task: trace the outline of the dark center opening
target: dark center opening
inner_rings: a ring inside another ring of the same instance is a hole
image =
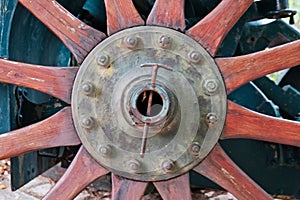
[[[157,115],[161,112],[163,105],[163,101],[161,97],[158,93],[154,91],[148,90],[149,91],[145,91],[139,95],[136,103],[137,107],[137,110],[143,115],[149,117],[153,117]],[[151,91],[152,93],[152,102],[150,102],[150,113],[151,114],[147,115],[148,103],[150,99],[149,98],[151,95]]]

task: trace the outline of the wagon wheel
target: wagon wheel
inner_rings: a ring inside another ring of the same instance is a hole
[[[16,156],[27,152],[45,148],[83,144],[64,175],[43,199],[72,199],[84,188],[98,178],[110,172],[112,177],[112,199],[138,199],[143,195],[148,182],[153,182],[163,199],[191,199],[188,170],[193,170],[211,179],[239,199],[273,199],[265,191],[250,178],[227,156],[218,143],[218,139],[245,138],[273,142],[296,146],[300,147],[300,124],[296,122],[270,117],[246,109],[226,99],[226,95],[243,84],[262,76],[283,69],[293,67],[300,64],[300,40],[267,50],[243,56],[224,58],[215,58],[217,49],[228,32],[253,2],[253,0],[224,0],[210,13],[193,27],[185,31],[184,10],[184,0],[171,1],[157,0],[146,22],[141,18],[130,0],[105,0],[107,19],[107,35],[88,26],[76,18],[56,2],[51,0],[40,1],[18,0],[32,13],[60,38],[82,66],[65,68],[40,66],[0,59],[0,81],[39,90],[62,100],[70,105],[48,119],[26,127],[0,135],[0,159]],[[271,128],[278,131],[270,133]]]

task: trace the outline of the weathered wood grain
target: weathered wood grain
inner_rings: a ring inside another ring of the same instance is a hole
[[[246,200],[260,199],[269,200],[274,199],[268,194],[249,177],[228,157],[219,144],[217,144],[211,152],[198,166],[193,169],[199,173],[213,181],[234,195],[237,199]]]
[[[105,34],[87,25],[78,19],[69,12],[58,3],[53,0],[40,0],[42,1],[34,0],[19,0],[20,3],[25,7],[33,14],[46,26],[61,40],[72,53],[78,62],[81,63],[90,51],[101,41],[106,37]]]
[[[161,196],[164,200],[171,200],[178,199],[191,200],[192,198],[191,194],[190,185],[189,173],[186,173],[176,178],[172,179],[166,181],[154,182],[154,184]]]
[[[219,46],[227,34],[246,11],[249,7],[254,1],[252,0],[223,0],[215,9],[199,22],[193,27],[189,29],[186,33],[188,35],[195,39],[198,43],[202,45],[213,57],[215,56]]]
[[[114,174],[112,174],[112,200],[121,200],[125,199],[136,200],[140,200],[144,193],[148,184],[147,182],[142,182],[130,180],[116,175]]]
[[[186,27],[185,23],[184,10],[184,0],[168,0],[170,1],[162,0],[156,0],[151,12],[147,20],[147,25],[151,25],[167,27],[177,30],[179,30],[183,31]]]
[[[95,161],[86,150],[82,145],[73,161],[65,173],[56,184],[46,195],[43,199],[46,200],[69,200],[73,199],[86,187],[93,182],[98,178],[110,172],[104,168]]]
[[[223,132],[221,137],[222,139],[239,138],[245,138],[271,142],[290,145],[300,147],[300,122],[291,121],[265,115],[249,110],[234,103],[228,100],[228,109],[226,119],[226,124]]]
[[[63,109],[59,112],[51,117],[47,119],[29,126],[9,132],[0,135],[0,159],[10,158],[21,154],[40,149],[62,146],[68,146],[77,145],[81,143],[74,128],[72,118],[70,106]]]
[[[134,6],[132,1],[130,0],[105,0],[107,20],[107,29],[108,35],[112,35],[112,34],[124,29],[132,27],[144,25],[144,22]]]
[[[286,44],[262,51],[242,56],[225,58],[220,58],[214,59],[219,67],[222,74],[224,78],[228,94],[240,86],[250,81],[255,79],[280,70],[300,65],[300,39]]]
[[[0,82],[22,86],[34,89],[48,94],[55,97],[59,98],[67,103],[71,103],[71,96],[73,84],[76,75],[79,67],[48,67],[28,64],[1,59],[0,60]]]

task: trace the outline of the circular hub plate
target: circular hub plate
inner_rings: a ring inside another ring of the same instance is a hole
[[[93,157],[102,165],[118,175],[137,180],[150,181],[165,180],[179,175],[188,171],[198,164],[209,152],[217,142],[224,125],[226,110],[226,96],[225,87],[219,71],[213,60],[209,55],[198,43],[181,33],[169,29],[156,27],[138,27],[119,32],[100,43],[87,57],[80,68],[74,84],[72,100],[73,117],[75,126],[82,143]]]

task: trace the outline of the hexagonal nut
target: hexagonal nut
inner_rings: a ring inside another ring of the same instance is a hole
[[[138,44],[138,38],[133,36],[129,36],[125,38],[124,41],[127,48],[131,49],[135,48]]]
[[[214,125],[218,122],[218,118],[216,114],[214,113],[209,113],[208,115],[207,113],[206,120],[206,121],[209,126],[213,126]]]
[[[218,80],[214,79],[206,79],[205,81],[204,79],[203,86],[203,87],[205,94],[209,95],[213,95],[216,94],[216,93],[218,89]]]
[[[167,160],[162,161],[161,166],[162,170],[167,173],[172,173],[173,170],[174,172],[175,167],[175,163],[171,160],[167,159]]]
[[[87,129],[91,129],[92,128],[94,124],[94,120],[90,117],[83,117],[81,121],[81,126]]]
[[[82,86],[82,90],[85,95],[89,96],[93,94],[95,90],[95,86],[94,88],[93,84],[89,83],[84,83]]]
[[[97,64],[101,66],[102,67],[103,67],[107,68],[110,62],[110,60],[109,56],[104,54],[101,54],[97,56]]]
[[[140,169],[141,165],[139,161],[134,159],[132,161],[131,159],[128,163],[129,171],[133,173],[137,173]]]
[[[196,64],[200,62],[201,58],[201,56],[200,52],[196,51],[191,51],[188,56],[188,57],[191,62]]]
[[[166,49],[170,47],[171,45],[171,43],[172,41],[170,37],[166,35],[162,35],[160,38],[159,44],[160,42],[160,47]]]
[[[101,145],[99,148],[99,154],[100,152],[101,156],[106,157],[110,157],[112,152],[112,149],[110,145]]]
[[[200,144],[197,142],[193,142],[190,147],[190,153],[194,155],[199,155],[201,148]]]

